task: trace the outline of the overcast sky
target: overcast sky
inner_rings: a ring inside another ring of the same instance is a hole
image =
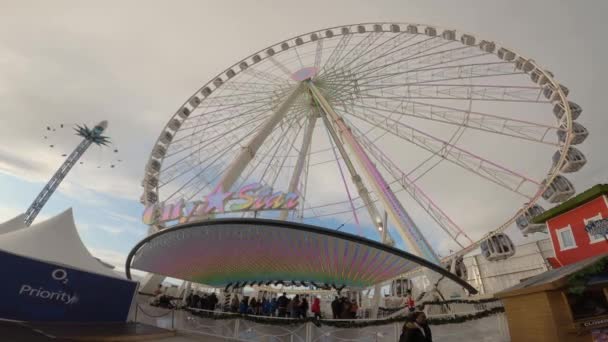
[[[138,201],[144,166],[152,146],[164,124],[179,105],[199,87],[229,65],[265,46],[298,34],[326,27],[363,22],[386,21],[426,23],[473,32],[525,53],[556,74],[556,78],[571,89],[570,98],[582,106],[585,111],[579,121],[592,133],[581,149],[590,160],[584,169],[571,178],[579,191],[607,179],[606,137],[608,122],[604,102],[606,86],[608,51],[605,45],[607,2],[600,0],[576,1],[543,0],[413,1],[314,1],[107,1],[99,2],[67,1],[0,1],[0,190],[0,222],[24,211],[61,162],[60,153],[44,140],[45,126],[78,123],[94,124],[104,118],[110,121],[109,132],[123,161],[116,169],[98,169],[93,165],[113,162],[116,156],[106,152],[86,157],[87,165],[76,167],[43,212],[42,219],[69,207],[74,207],[80,232],[86,244],[99,256],[117,264],[122,262],[124,254],[145,234],[145,227],[139,223],[142,208]],[[58,144],[71,147],[72,139],[66,138]]]

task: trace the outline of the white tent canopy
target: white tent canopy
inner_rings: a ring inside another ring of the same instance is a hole
[[[14,218],[3,223],[0,223],[0,234],[8,233],[23,228],[25,228],[25,214],[22,213]]]
[[[26,257],[49,262],[60,264],[80,270],[112,277],[120,277],[116,272],[100,263],[96,258],[92,256],[81,240],[76,228],[71,208],[56,216],[33,225],[28,228],[15,230],[0,235],[0,250]]]

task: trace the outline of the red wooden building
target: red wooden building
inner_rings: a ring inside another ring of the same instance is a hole
[[[555,259],[549,258],[554,267],[559,267],[577,262],[593,256],[608,253],[608,240],[602,235],[590,235],[585,228],[590,222],[608,218],[608,184],[599,184],[589,189],[532,219],[532,223],[546,223],[555,253]]]

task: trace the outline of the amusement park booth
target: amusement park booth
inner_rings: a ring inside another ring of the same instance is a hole
[[[554,268],[565,266],[601,254],[608,253],[608,239],[604,236],[608,231],[608,200],[606,196],[608,192],[608,184],[598,184],[559,205],[544,212],[530,220],[534,224],[541,224],[546,223],[556,256],[548,260]]]
[[[561,267],[524,280],[519,284],[496,294],[503,302],[509,326],[510,335],[513,342],[542,341],[550,342],[569,341],[604,341],[608,334],[608,254],[603,254]]]

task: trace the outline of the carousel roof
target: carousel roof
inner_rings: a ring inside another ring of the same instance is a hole
[[[300,283],[336,287],[367,287],[399,276],[420,266],[425,267],[455,281],[472,293],[477,292],[472,286],[440,266],[414,255],[369,239],[325,228],[291,222],[261,219],[229,218],[184,224],[163,230],[147,237],[135,246],[127,258],[126,272],[129,278],[131,268],[217,287],[240,286],[247,284],[266,284],[280,282]]]
[[[92,256],[81,240],[75,224],[71,208],[55,216],[26,228],[21,227],[19,221],[11,220],[12,224],[1,231],[9,231],[0,235],[0,250],[12,253],[29,258],[63,265],[86,271],[113,277],[123,277],[116,273]]]
[[[26,217],[24,213],[23,213],[3,223],[0,223],[0,234],[9,233],[26,227],[25,223],[25,217]]]

